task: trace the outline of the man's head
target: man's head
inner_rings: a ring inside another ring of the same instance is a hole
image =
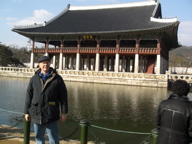
[[[177,80],[174,82],[173,83],[171,87],[171,91],[172,89],[173,93],[178,94],[176,95],[181,96],[186,95],[184,96],[188,95],[190,88],[190,86],[186,81],[182,80]]]
[[[38,63],[40,63],[44,61],[49,61],[50,63],[50,58],[47,56],[41,56],[40,58],[39,56]]]
[[[45,74],[49,72],[50,66],[50,58],[47,56],[42,56],[38,59],[38,63],[39,67],[40,68],[42,73]]]

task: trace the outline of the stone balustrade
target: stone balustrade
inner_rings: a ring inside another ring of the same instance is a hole
[[[29,73],[33,73],[37,70],[35,68],[31,69],[30,68],[26,68],[12,67],[0,67],[0,71],[3,72],[1,71],[6,72],[24,72]]]
[[[192,84],[192,75],[178,74],[172,74],[168,75],[168,79],[170,80],[173,80],[174,81],[179,79],[184,80],[191,84]]]
[[[58,73],[62,75],[72,75],[89,76],[93,76],[110,77],[117,77],[121,78],[119,77],[126,78],[136,78],[140,79],[144,78],[155,79],[168,79],[166,78],[167,76],[163,74],[161,75],[149,74],[139,73],[137,74],[125,72],[121,72],[117,73],[113,72],[107,72],[101,71],[97,72],[93,71],[84,71],[68,70],[57,70]],[[35,69],[26,68],[10,67],[0,67],[0,71],[3,72],[1,71],[8,72],[20,72],[24,73],[22,72],[29,73],[34,73],[37,69],[33,68]]]

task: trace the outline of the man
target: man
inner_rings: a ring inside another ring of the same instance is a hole
[[[57,123],[58,119],[60,119],[63,123],[66,119],[66,114],[68,113],[68,109],[67,92],[65,84],[62,78],[54,69],[50,67],[50,58],[46,56],[41,56],[38,60],[38,64],[39,68],[35,73],[35,74],[30,80],[27,90],[25,105],[25,117],[26,121],[30,121],[34,123],[34,126],[35,136],[37,144],[44,144],[45,142],[44,136],[46,131],[48,135],[49,141],[50,144],[59,144],[59,139]],[[60,112],[61,110],[61,114],[60,116]]]
[[[174,82],[173,83],[171,89],[174,93],[170,95],[168,99],[162,101],[159,106],[157,116],[157,127],[159,130],[159,134],[157,144],[189,144],[192,140],[192,105],[187,96],[189,92],[190,88],[189,84],[186,81],[182,80],[178,80]]]

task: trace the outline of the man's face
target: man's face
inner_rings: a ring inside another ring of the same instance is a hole
[[[40,68],[42,73],[45,74],[49,72],[50,66],[50,62],[48,61],[44,61],[40,63],[39,64],[39,68]]]

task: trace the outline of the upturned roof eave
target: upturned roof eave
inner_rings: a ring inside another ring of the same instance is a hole
[[[179,21],[177,22],[167,26],[161,27],[152,28],[144,29],[139,29],[129,30],[125,30],[109,31],[100,31],[84,32],[64,32],[66,33],[58,32],[45,32],[47,33],[43,32],[26,32],[14,29],[12,31],[16,32],[20,34],[27,35],[34,35],[32,36],[37,35],[78,35],[93,34],[97,35],[102,34],[110,34],[114,33],[112,34],[119,33],[117,34],[122,33],[140,33],[144,32],[159,31],[164,30],[168,28],[172,27],[179,24]]]

